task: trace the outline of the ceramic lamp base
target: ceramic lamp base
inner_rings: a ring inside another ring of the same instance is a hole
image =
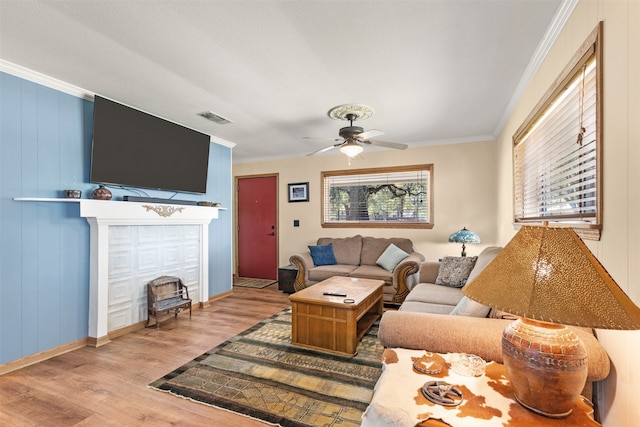
[[[541,415],[553,418],[563,418],[570,414],[586,382],[588,361],[585,347],[581,340],[570,329],[563,325],[522,318],[507,326],[503,334],[502,344],[503,350],[503,361],[517,401],[523,406]]]

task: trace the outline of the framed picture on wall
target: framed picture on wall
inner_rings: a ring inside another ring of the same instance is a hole
[[[309,182],[303,183],[292,183],[288,184],[288,202],[309,202]]]

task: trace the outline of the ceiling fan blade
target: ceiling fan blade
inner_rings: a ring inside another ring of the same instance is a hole
[[[390,142],[386,141],[371,140],[367,140],[362,142],[371,145],[389,148],[403,150],[409,147],[408,146],[408,145],[400,143]]]
[[[326,152],[330,150],[338,147],[344,144],[342,143],[338,144],[337,144],[326,147],[316,151],[310,153],[305,156],[312,156]]]
[[[303,139],[316,140],[326,140],[338,142],[343,141],[343,138],[329,137],[310,137],[306,136],[308,137],[303,137]]]
[[[379,136],[384,134],[384,132],[375,129],[371,129],[363,132],[356,135],[354,136],[360,140],[366,140],[373,137]]]

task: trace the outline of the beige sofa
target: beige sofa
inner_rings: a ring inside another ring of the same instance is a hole
[[[441,284],[438,278],[442,262],[425,261],[421,264],[419,270],[418,283],[413,286],[399,309],[401,311],[405,311],[440,314],[450,314],[477,317],[486,317],[490,312],[489,308],[464,297],[462,293],[462,286],[449,286]],[[474,262],[468,266],[473,266],[466,276],[466,282],[471,282],[496,256],[503,248],[496,246],[486,248],[476,257],[469,257],[465,260],[457,257],[451,261],[469,261]],[[442,280],[451,279],[451,275],[440,278]]]
[[[381,238],[357,236],[342,238],[321,238],[317,240],[317,245],[332,245],[336,264],[315,266],[310,251],[292,255],[289,261],[299,269],[295,280],[294,289],[298,291],[333,276],[341,276],[384,280],[384,302],[397,305],[402,303],[409,291],[418,281],[418,273],[420,265],[424,260],[424,256],[414,251],[412,241],[405,238]],[[409,255],[399,262],[392,271],[386,270],[376,263],[391,243]]]

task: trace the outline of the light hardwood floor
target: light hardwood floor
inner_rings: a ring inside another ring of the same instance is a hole
[[[275,284],[263,289],[235,288],[232,295],[213,302],[207,308],[194,310],[191,321],[185,312],[175,320],[171,318],[161,323],[160,332],[153,327],[132,332],[113,340],[106,345],[98,348],[85,347],[34,365],[0,376],[0,426],[243,426],[267,426],[265,423],[147,388],[148,384],[240,332],[289,306],[288,295],[278,291]]]

